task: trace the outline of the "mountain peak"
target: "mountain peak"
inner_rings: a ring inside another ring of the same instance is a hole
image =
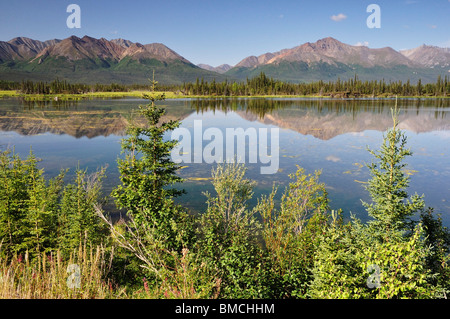
[[[31,58],[37,54],[50,45],[60,40],[53,39],[55,40],[50,40],[43,42],[38,40],[34,40],[26,37],[16,37],[7,42],[12,46],[17,54],[16,58],[23,59],[27,59]]]
[[[273,53],[267,53],[257,57],[251,56],[244,59],[235,66],[253,68],[263,65],[274,64],[278,64],[284,61],[291,62],[303,62],[309,65],[316,63],[324,63],[335,66],[339,64],[354,65],[358,65],[364,67],[369,67],[380,66],[387,67],[391,65],[405,65],[410,66],[414,63],[398,52],[389,47],[378,49],[371,49],[366,46],[353,46],[342,42],[332,37],[325,37],[313,43],[308,42],[290,49],[286,49]]]
[[[226,72],[232,68],[233,67],[228,64],[223,64],[216,67],[206,64],[198,64],[197,66],[203,69],[210,71],[216,72],[222,74]]]
[[[103,37],[98,39],[87,35],[80,37],[73,35],[61,40],[56,39],[43,42],[24,37],[19,37],[12,39],[8,42],[0,41],[0,66],[4,71],[0,72],[0,80],[18,81],[32,79],[41,81],[51,81],[56,77],[70,81],[76,81],[84,83],[148,83],[149,76],[154,72],[160,83],[169,84],[189,82],[201,77],[208,81],[213,79],[220,80],[227,78],[215,72],[210,72],[199,68],[165,45],[161,43],[140,44],[124,39],[109,40]]]
[[[342,51],[351,46],[346,44],[345,44],[331,37],[327,37],[327,38],[320,39],[317,41],[313,43],[309,43],[304,44],[305,48],[308,47],[314,50],[319,51]]]
[[[17,37],[6,42],[0,41],[0,63],[4,68],[17,67],[17,78],[24,79],[29,78],[29,72],[40,72],[48,78],[60,71],[69,74],[81,74],[80,70],[102,70],[110,75],[102,81],[132,81],[136,76],[136,72],[146,72],[154,68],[160,68],[160,74],[164,77],[166,72],[172,72],[170,76],[175,76],[178,80],[191,78],[192,74],[214,78],[226,72],[226,76],[241,79],[262,72],[279,79],[293,81],[309,81],[319,79],[335,79],[340,76],[345,77],[349,74],[366,74],[366,78],[383,78],[387,74],[399,77],[415,79],[422,77],[430,79],[435,74],[447,74],[450,70],[450,48],[442,48],[424,44],[414,49],[398,51],[388,47],[374,49],[363,46],[345,44],[332,37],[325,37],[312,43],[308,42],[289,49],[283,49],[277,52],[269,52],[256,56],[252,55],[242,60],[233,68],[226,64],[215,67],[204,65],[195,66],[176,52],[161,43],[142,44],[119,38],[108,40],[103,37],[99,39],[86,35],[81,38],[74,35],[62,40],[55,39],[42,42],[25,37]],[[8,72],[4,72],[0,77],[8,79]],[[401,76],[394,70],[400,66]],[[29,63],[19,64],[15,61],[28,61]],[[198,67],[215,72],[201,71]],[[22,69],[22,65],[27,65],[27,69]],[[178,71],[185,66],[185,71]],[[166,66],[174,66],[172,70]]]
[[[38,41],[37,40],[33,40],[29,38],[25,37],[16,37],[12,39],[7,42],[11,44],[19,45],[27,43],[34,41]]]
[[[116,39],[112,39],[111,42],[112,42],[126,48],[130,47],[133,43],[132,41],[127,40],[120,38]]]
[[[320,43],[330,43],[339,44],[343,44],[342,42],[332,37],[326,37],[321,39],[320,39],[315,42],[315,43],[319,44]]]
[[[426,45],[424,44],[420,46],[412,49],[406,50],[402,50],[399,52],[409,59],[423,66],[428,67],[450,67],[450,48],[441,48],[436,46]]]
[[[130,41],[122,39],[117,39],[109,41],[104,38],[97,39],[86,35],[81,38],[73,35],[41,51],[36,57],[45,59],[49,56],[62,56],[72,61],[84,59],[90,59],[94,60],[98,58],[103,59],[108,59],[118,61],[127,56],[140,60],[143,59],[155,59],[163,61],[174,60],[181,60],[187,63],[191,63],[161,43],[155,43],[143,45],[139,43],[134,43]]]
[[[191,63],[190,62],[180,55],[163,44],[161,43],[153,43],[149,44],[145,44],[144,46],[147,52],[156,56],[163,58],[163,60],[180,60],[187,63]]]
[[[82,39],[77,36],[73,35],[71,35],[71,36],[65,39],[62,40],[65,41],[78,41]],[[84,37],[86,37],[85,35]]]
[[[68,38],[47,47],[38,54],[34,60],[38,59],[45,59],[50,56],[57,57],[64,57],[71,61],[86,59],[107,59],[118,60],[124,49],[118,45],[103,38],[97,39],[86,35],[81,38],[73,35]]]

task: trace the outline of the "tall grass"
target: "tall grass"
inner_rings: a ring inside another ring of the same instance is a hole
[[[80,245],[79,249],[74,251],[67,260],[63,259],[60,251],[40,254],[32,260],[27,252],[24,256],[21,255],[0,259],[0,299],[91,299],[96,298],[101,299],[116,298],[120,295],[113,287],[113,283],[105,279],[110,266],[103,247],[89,248]]]
[[[69,259],[64,260],[60,251],[40,254],[32,260],[29,254],[14,256],[10,258],[0,257],[0,299],[149,299],[189,299],[206,298],[211,295],[216,299],[220,289],[220,280],[208,281],[209,278],[197,278],[200,270],[198,265],[192,263],[192,256],[186,248],[181,257],[175,255],[175,268],[164,267],[164,280],[158,285],[150,287],[144,276],[141,288],[131,291],[127,291],[127,287],[118,287],[111,281],[106,279],[108,272],[111,268],[112,255],[108,256],[104,247],[88,248],[81,246],[72,253]],[[198,285],[203,279],[206,283]]]
[[[13,90],[0,90],[0,98],[7,97],[22,97],[29,101],[54,100],[73,100],[105,98],[121,98],[132,97],[141,98],[145,94],[150,94],[154,93],[157,94],[164,93],[167,100],[168,99],[172,99],[189,97],[191,96],[187,96],[173,92],[168,91],[164,92],[160,92],[142,91],[136,90],[125,92],[91,92],[76,94],[65,93],[53,94],[26,94],[19,91]]]

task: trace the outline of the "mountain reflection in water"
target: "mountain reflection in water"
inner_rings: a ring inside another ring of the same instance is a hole
[[[370,177],[364,164],[373,160],[366,148],[377,149],[381,144],[384,132],[392,125],[391,110],[395,103],[395,99],[366,99],[356,100],[301,98],[247,99],[190,99],[168,100],[160,102],[168,110],[163,120],[182,120],[182,126],[191,129],[194,120],[202,120],[204,128],[217,127],[223,130],[228,127],[256,128],[269,127],[280,127],[280,168],[277,174],[265,176],[260,174],[258,165],[248,164],[248,177],[256,180],[255,199],[261,194],[271,192],[273,182],[281,184],[279,196],[289,181],[288,174],[293,173],[299,164],[309,172],[319,169],[323,170],[321,181],[327,183],[332,209],[342,208],[347,216],[351,212],[364,219],[366,214],[359,199],[369,200],[363,186]],[[40,163],[49,175],[55,174],[62,168],[86,167],[91,171],[108,164],[105,193],[118,183],[116,160],[120,153],[120,141],[129,123],[145,124],[136,112],[138,104],[146,104],[147,100],[131,99],[102,99],[70,101],[29,102],[18,99],[0,99],[0,150],[15,146],[15,151],[25,157],[31,146],[36,155],[44,160]],[[407,172],[411,177],[409,193],[425,194],[426,204],[442,215],[444,223],[450,225],[450,172],[449,160],[450,152],[450,99],[399,99],[399,127],[406,132],[413,156],[407,159]],[[180,173],[187,181],[182,185],[189,193],[180,199],[181,203],[192,210],[201,211],[206,205],[202,191],[213,191],[209,179],[213,165],[204,164],[188,164]]]

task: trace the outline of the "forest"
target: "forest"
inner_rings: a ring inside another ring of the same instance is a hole
[[[363,203],[371,220],[364,222],[355,217],[344,221],[342,209],[330,207],[325,184],[320,181],[321,169],[308,173],[299,165],[284,190],[275,184],[272,192],[261,196],[253,207],[249,205],[255,182],[246,178],[246,165],[235,163],[219,164],[211,172],[214,193],[205,193],[206,210],[193,216],[174,200],[183,196],[183,180],[176,174],[180,167],[169,156],[178,141],[162,139],[164,135],[181,125],[178,121],[160,122],[166,110],[156,103],[165,99],[165,94],[144,94],[148,104],[139,106],[139,113],[148,120],[145,126],[130,125],[122,142],[123,157],[117,157],[120,182],[109,195],[102,192],[103,169],[91,174],[79,168],[73,181],[65,181],[66,169],[56,177],[47,180],[32,149],[26,158],[9,149],[0,154],[0,298],[47,299],[145,299],[325,299],[434,299],[447,298],[450,287],[450,270],[449,265],[450,233],[422,196],[407,194],[410,176],[405,173],[406,159],[412,155],[403,132],[397,127],[397,108],[392,109],[393,126],[385,134],[380,150],[369,150],[374,161],[367,166],[371,177],[365,186],[371,200]],[[104,202],[111,197],[122,214],[119,218],[104,210]],[[250,83],[265,86],[262,77]],[[282,195],[280,202],[274,199],[279,191]]]
[[[414,97],[446,97],[450,89],[450,82],[447,76],[438,76],[435,83],[429,83],[423,84],[421,80],[414,84],[409,81],[391,81],[387,82],[383,80],[363,81],[359,80],[357,75],[350,79],[331,82],[318,81],[307,83],[289,83],[270,78],[262,72],[259,76],[239,82],[228,80],[221,82],[214,81],[209,82],[199,79],[192,83],[185,83],[181,85],[159,85],[158,89],[167,92],[173,92],[185,96],[214,96],[227,97],[250,96],[318,96],[343,98],[362,97],[384,97],[391,96]],[[150,79],[148,84],[142,84],[126,85],[114,83],[108,84],[102,84],[98,83],[93,85],[73,83],[57,79],[49,83],[43,82],[24,81],[20,82],[0,81],[0,90],[15,90],[23,94],[39,94],[43,95],[54,94],[81,94],[97,92],[115,92],[150,91],[154,89]]]
[[[206,82],[201,79],[197,79],[196,83],[186,83],[178,89],[186,95],[202,95],[235,96],[276,95],[311,96],[352,97],[369,97],[398,96],[440,96],[445,97],[450,89],[450,83],[446,75],[443,79],[439,76],[435,83],[422,84],[421,79],[414,85],[409,80],[404,83],[402,81],[388,82],[383,80],[363,81],[359,80],[356,74],[352,79],[344,80],[338,80],[334,82],[329,82],[319,81],[307,83],[290,83],[277,80],[267,77],[263,72],[260,75],[252,79],[248,79],[244,82],[230,82],[226,81],[219,83],[213,82]]]

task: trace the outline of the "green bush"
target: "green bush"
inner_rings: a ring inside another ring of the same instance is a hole
[[[254,182],[245,178],[245,168],[238,164],[225,164],[217,167],[212,173],[216,196],[206,193],[208,206],[207,210],[200,218],[198,230],[198,238],[195,251],[199,256],[201,261],[206,264],[206,269],[211,276],[219,278],[221,282],[219,298],[267,298],[271,296],[267,282],[269,273],[269,269],[266,264],[265,254],[259,241],[260,225],[254,216],[254,212],[248,209],[246,202],[252,198]]]
[[[324,183],[319,183],[320,171],[316,171],[313,175],[305,173],[303,168],[298,167],[297,172],[289,176],[294,180],[286,189],[282,197],[279,209],[275,207],[274,199],[277,189],[274,189],[268,197],[263,196],[258,204],[257,209],[262,218],[263,224],[263,237],[267,253],[272,267],[273,281],[272,293],[274,297],[285,298],[305,298],[311,276],[310,268],[312,268],[313,256],[320,243],[318,240],[327,219],[327,212],[329,208],[327,194]]]

